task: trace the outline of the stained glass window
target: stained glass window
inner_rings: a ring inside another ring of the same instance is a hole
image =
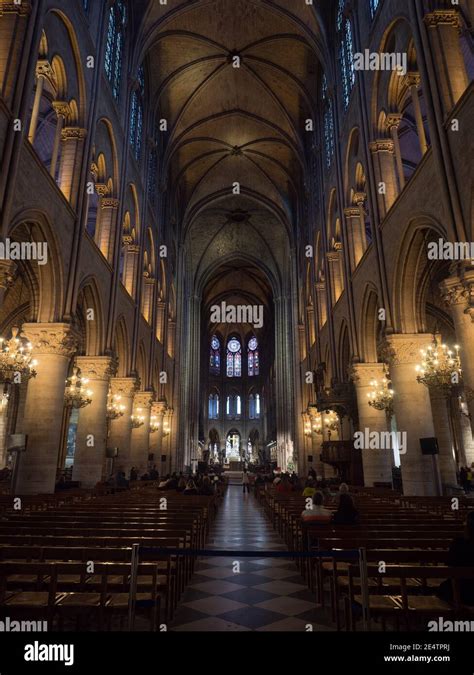
[[[156,148],[152,148],[152,149],[149,155],[148,182],[148,196],[152,204],[155,203],[157,183],[157,179],[158,157]]]
[[[216,393],[209,396],[209,419],[219,419],[219,395]]]
[[[142,65],[138,72],[138,87],[131,93],[130,120],[130,127],[129,136],[130,144],[134,153],[135,158],[139,161],[141,156],[143,129],[143,113],[144,105],[145,83],[144,69]]]
[[[379,5],[380,0],[370,0],[370,4],[371,16],[373,17],[375,14]]]
[[[110,9],[107,31],[107,38],[105,52],[104,64],[106,75],[112,87],[112,91],[115,98],[119,99],[121,82],[124,38],[126,22],[126,10],[124,0],[117,0]]]
[[[227,377],[240,377],[242,370],[242,363],[241,342],[236,338],[231,338],[228,342],[227,346],[226,369]]]
[[[216,375],[220,374],[220,342],[218,338],[214,335],[211,340],[210,359],[210,372]]]
[[[324,74],[322,82],[323,121],[324,131],[324,144],[326,165],[328,169],[331,165],[334,154],[335,147],[334,138],[334,120],[333,115],[332,102],[329,96],[326,74],[325,76]]]
[[[342,85],[342,97],[345,110],[348,107],[352,90],[355,83],[355,74],[353,58],[353,46],[352,29],[350,20],[344,13],[345,0],[339,0],[338,14],[337,19],[337,29],[340,35],[339,59]]]
[[[258,343],[257,338],[253,337],[249,340],[248,347],[248,356],[247,354],[248,362],[248,377],[259,375],[259,360]]]

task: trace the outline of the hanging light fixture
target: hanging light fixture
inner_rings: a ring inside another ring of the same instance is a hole
[[[169,422],[168,420],[164,420],[163,427],[163,435],[164,437],[168,435],[169,435],[170,431]]]
[[[154,433],[159,430],[160,424],[156,415],[152,415],[150,419],[150,433]]]
[[[125,405],[120,403],[121,397],[120,395],[114,395],[109,391],[107,399],[107,408],[106,413],[107,419],[112,420],[122,417],[124,414],[125,409]]]
[[[393,403],[394,391],[391,387],[390,379],[384,376],[380,382],[374,379],[370,383],[372,390],[367,393],[368,401],[369,406],[381,411],[385,411],[388,417],[393,417]]]
[[[12,336],[10,340],[6,340],[0,337],[0,379],[7,384],[17,383],[16,377],[21,382],[37,375],[34,369],[37,364],[36,360],[32,359],[32,344],[23,339],[18,337],[19,327],[12,327]]]
[[[93,392],[85,386],[90,382],[87,378],[81,378],[78,374],[78,368],[74,366],[72,376],[66,380],[65,401],[66,405],[78,409],[82,408],[88,405],[92,402],[92,396]]]
[[[443,343],[439,344],[438,339],[435,337],[432,344],[425,349],[420,350],[421,358],[421,363],[416,366],[417,377],[417,381],[432,389],[442,393],[448,397],[452,394],[453,390],[462,384],[462,373],[460,357],[459,353],[460,349],[456,344],[453,349]]]
[[[324,427],[329,431],[334,431],[338,429],[339,420],[337,415],[334,411],[330,410],[324,414]]]
[[[304,423],[304,432],[305,436],[310,437],[311,437],[312,432],[311,429],[311,424],[309,420],[307,418]]]
[[[131,426],[135,429],[141,427],[144,423],[145,419],[144,415],[139,414],[142,412],[142,408],[137,408],[135,413],[131,415]]]

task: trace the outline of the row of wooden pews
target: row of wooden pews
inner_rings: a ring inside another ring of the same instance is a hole
[[[300,515],[306,506],[306,499],[297,493],[280,494],[271,485],[257,489],[257,496],[273,525],[286,542],[290,551],[295,551],[300,557],[294,557],[311,590],[315,592],[317,601],[323,606],[329,605],[332,619],[337,629],[355,630],[360,620],[377,627],[407,628],[426,627],[427,618],[448,615],[474,617],[474,608],[464,604],[462,592],[464,580],[474,580],[474,568],[447,568],[449,546],[454,538],[463,535],[465,518],[472,507],[467,497],[457,499],[428,497],[406,498],[388,490],[364,489],[352,492],[360,520],[356,525],[335,525],[331,523],[303,522]],[[452,600],[448,603],[436,594],[439,584],[449,578],[452,584]],[[336,502],[334,498],[326,507],[335,510]],[[304,557],[305,552],[322,555],[322,557]],[[361,566],[360,555],[364,561]]]
[[[48,621],[49,629],[65,630],[92,627],[99,630],[112,630],[123,627],[125,618],[129,628],[145,618],[149,629],[154,630],[170,621],[181,594],[193,571],[195,558],[192,552],[204,545],[221,496],[184,496],[176,492],[157,491],[156,486],[145,485],[129,491],[105,495],[95,494],[86,498],[40,509],[16,511],[9,508],[0,519],[0,608],[4,616],[32,621],[36,617]],[[132,565],[133,550],[138,546],[138,568]]]

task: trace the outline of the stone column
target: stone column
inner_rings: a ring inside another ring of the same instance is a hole
[[[464,383],[474,394],[474,269],[468,267],[459,270],[459,274],[451,277],[443,281],[440,287],[443,298],[451,313],[454,323],[457,341],[460,347],[460,354]],[[468,406],[471,417],[471,427],[473,426],[474,414],[474,397],[468,397]]]
[[[35,369],[38,376],[29,380],[24,412],[23,431],[28,436],[26,452],[21,455],[16,494],[53,493],[55,489],[56,471],[61,439],[65,386],[70,360],[77,347],[77,337],[73,332],[69,324],[61,323],[31,323],[22,325],[22,333],[33,345],[32,355],[39,362]]]
[[[336,250],[327,253],[327,257],[330,271],[331,293],[331,297],[333,305],[336,303],[343,291],[343,282],[341,258],[341,254],[340,250]]]
[[[143,473],[147,466],[149,447],[150,419],[151,414],[152,392],[143,391],[135,392],[133,409],[133,413],[144,417],[144,422],[139,428],[132,428],[131,435],[131,444],[129,464],[128,469],[135,466],[139,473]]]
[[[176,323],[174,320],[170,319],[168,322],[168,327],[167,332],[168,330],[167,341],[167,348],[168,354],[170,358],[174,358],[175,354],[175,345]]]
[[[326,286],[324,282],[317,282],[316,285],[316,295],[318,307],[319,324],[319,328],[323,327],[327,320],[327,305],[326,290]]]
[[[159,301],[156,306],[157,311],[156,316],[156,336],[159,342],[163,345],[164,339],[164,321],[165,317],[166,303],[162,301]]]
[[[434,437],[435,433],[429,393],[425,386],[417,382],[415,366],[420,362],[420,350],[426,348],[432,341],[432,334],[394,334],[387,337],[387,356],[390,361],[390,371],[394,392],[394,409],[398,425],[398,432],[406,432],[407,438],[407,452],[401,456],[401,461],[404,495],[436,495],[436,484],[433,468],[432,456],[422,456],[419,439],[427,437]]]
[[[66,120],[70,116],[71,112],[68,102],[54,101],[52,104],[57,116],[56,129],[50,167],[50,174],[55,181],[61,143],[62,133]]]
[[[110,425],[110,434],[107,446],[111,448],[118,447],[118,456],[115,468],[124,470],[128,469],[130,462],[131,428],[131,418],[133,406],[133,397],[137,387],[137,382],[135,378],[111,378],[110,383],[112,396],[121,396],[120,404],[124,406],[124,415],[116,419],[111,420]]]
[[[446,397],[434,390],[430,390],[430,396],[433,415],[433,420],[435,431],[435,435],[438,439],[439,451],[439,465],[442,483],[446,485],[457,485],[456,463],[453,448],[453,438]]]
[[[61,135],[62,141],[62,147],[59,178],[58,183],[62,192],[73,208],[77,205],[80,176],[80,167],[84,140],[87,134],[87,130],[77,127],[65,127],[62,131]]]
[[[166,400],[162,399],[152,404],[152,414],[156,417],[158,429],[153,435],[153,439],[155,456],[155,461],[161,475],[161,456],[163,454],[163,438],[164,418],[167,407]]]
[[[408,73],[406,77],[406,81],[409,88],[413,104],[417,128],[417,130],[422,156],[428,151],[428,146],[419,97],[419,90],[421,79],[419,73]]]
[[[73,479],[81,482],[81,487],[89,488],[93,487],[101,480],[104,465],[107,440],[107,399],[110,377],[114,374],[115,366],[114,360],[107,356],[90,357],[84,356],[76,358],[76,364],[80,371],[81,376],[89,379],[89,386],[92,391],[92,403],[80,410],[76,436],[76,440],[73,473]]]
[[[367,429],[378,433],[390,431],[390,425],[385,411],[376,409],[369,405],[368,395],[373,389],[370,383],[374,380],[380,383],[385,376],[384,364],[380,363],[353,364],[353,379],[356,392],[359,423],[359,431],[363,432]],[[392,482],[392,468],[394,464],[394,458],[393,449],[380,450],[367,448],[362,448],[362,457],[364,476],[364,485],[372,487],[377,482]]]
[[[115,244],[115,236],[117,225],[117,215],[120,202],[114,198],[105,196],[101,198],[99,203],[100,213],[100,228],[98,238],[99,248],[106,259],[112,264]]]
[[[125,248],[125,256],[122,282],[131,297],[135,298],[137,279],[137,274],[139,255],[140,248],[138,245],[130,243],[126,243]]]
[[[398,187],[394,156],[394,144],[392,140],[388,139],[381,139],[370,143],[369,147],[373,157],[374,169],[377,186],[377,193],[380,215],[382,220],[388,212],[398,196]]]
[[[438,10],[428,14],[424,17],[431,49],[431,53],[434,63],[438,88],[445,115],[449,114],[467,88],[469,83],[460,43],[460,22],[459,13],[455,8],[446,10]]]
[[[398,131],[402,118],[402,114],[391,114],[387,116],[386,124],[392,138],[393,144],[398,175],[400,193],[402,191],[406,184],[399,138]]]
[[[361,219],[360,209],[357,207],[352,207],[344,209],[344,213],[346,220],[349,237],[349,247],[351,270],[355,270],[363,255],[365,250],[365,230],[364,232],[364,236],[362,236]]]
[[[36,68],[36,84],[35,95],[29,129],[28,135],[28,139],[31,144],[33,144],[35,139],[38,121],[42,95],[46,79],[52,79],[53,75],[51,66],[47,60],[38,60]]]

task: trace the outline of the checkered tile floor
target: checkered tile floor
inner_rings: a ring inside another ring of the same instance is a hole
[[[261,510],[253,495],[242,495],[241,487],[230,485],[219,511],[206,548],[211,549],[237,551],[233,557],[211,557],[199,560],[196,566],[196,572],[187,588],[170,627],[172,631],[306,631],[310,623],[314,632],[332,630],[328,621],[326,612],[316,605],[314,595],[310,593],[292,561],[286,558],[266,558],[257,556],[250,558],[238,558],[238,550],[263,551],[285,551],[286,547]]]

